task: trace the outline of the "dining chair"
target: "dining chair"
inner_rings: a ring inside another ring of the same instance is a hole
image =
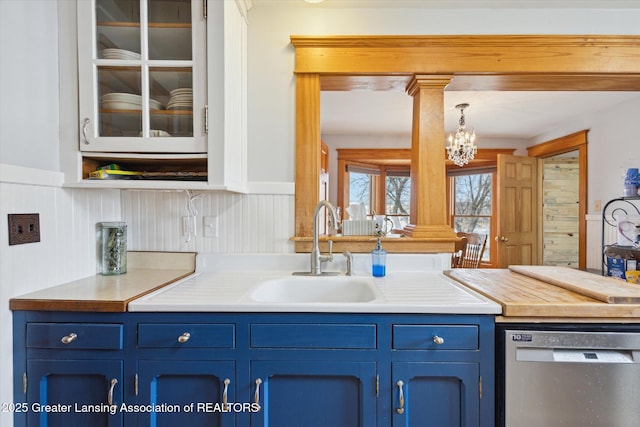
[[[457,236],[462,239],[460,240],[465,242],[460,256],[455,267],[452,262],[452,268],[478,268],[486,246],[487,234],[457,232]]]

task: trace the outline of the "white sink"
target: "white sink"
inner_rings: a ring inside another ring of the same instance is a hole
[[[293,276],[289,277],[274,279],[263,282],[256,286],[249,296],[252,301],[270,303],[364,303],[374,301],[378,296],[374,284],[369,279],[344,276],[325,276],[317,277]]]

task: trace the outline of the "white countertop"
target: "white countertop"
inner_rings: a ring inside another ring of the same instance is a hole
[[[128,310],[139,312],[312,312],[367,313],[426,313],[449,314],[501,314],[501,306],[441,274],[445,258],[441,255],[423,255],[395,254],[389,255],[386,277],[373,279],[368,268],[369,254],[354,254],[354,274],[351,278],[371,283],[375,291],[375,300],[364,302],[260,302],[252,299],[251,294],[259,284],[267,280],[292,277],[292,271],[304,271],[309,266],[309,254],[209,255],[198,257],[197,273],[129,303]],[[325,267],[325,271],[344,271],[344,257],[336,253],[334,262]],[[321,277],[316,279],[321,287],[323,279],[329,281],[332,277]]]

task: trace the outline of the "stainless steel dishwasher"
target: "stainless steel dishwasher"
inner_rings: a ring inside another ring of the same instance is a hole
[[[587,426],[610,427],[638,427],[640,423],[640,333],[597,331],[586,332],[570,331],[515,330],[505,329],[504,334],[504,426],[509,427],[582,427]]]

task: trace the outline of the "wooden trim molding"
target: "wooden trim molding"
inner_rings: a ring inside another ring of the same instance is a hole
[[[444,132],[442,99],[444,90],[583,90],[638,90],[640,86],[640,35],[478,35],[446,36],[291,36],[291,42],[296,50],[295,64],[296,84],[296,237],[306,238],[312,235],[313,210],[318,200],[318,184],[320,165],[320,93],[324,80],[333,87],[348,91],[354,84],[379,90],[410,90],[414,97],[412,155],[412,182],[417,195],[412,204],[412,223],[406,234],[422,239],[419,252],[443,251],[443,246],[453,250],[455,236],[447,222],[446,207],[445,163],[441,153],[444,146]],[[370,80],[376,84],[368,86]]]
[[[565,136],[541,143],[527,148],[528,156],[537,157],[542,159],[577,150],[579,166],[579,179],[578,234],[578,243],[579,251],[578,268],[582,269],[586,269],[587,257],[587,225],[586,216],[588,208],[588,159],[587,136],[588,130],[582,130]],[[541,229],[539,235],[539,242],[541,243],[543,238]],[[543,244],[538,245],[542,251]],[[540,259],[542,259],[542,254],[540,253]]]
[[[289,37],[296,50],[295,73],[342,74],[346,75],[383,74],[401,75],[434,74],[448,75],[455,74],[534,74],[538,73],[569,77],[573,74],[582,75],[596,73],[603,75],[627,73],[640,75],[640,58],[638,54],[640,36],[616,35],[482,35],[372,36],[294,36]]]
[[[586,146],[587,142],[587,136],[588,130],[583,130],[574,133],[528,147],[527,148],[527,152],[529,156],[543,158],[550,157],[569,152],[579,150],[581,146]]]

